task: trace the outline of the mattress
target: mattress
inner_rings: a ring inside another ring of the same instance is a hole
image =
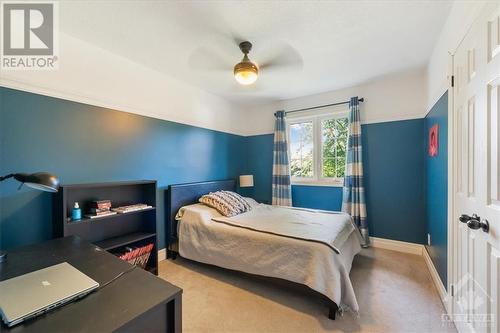
[[[357,313],[359,308],[349,275],[354,257],[361,249],[357,229],[351,233],[340,249],[339,255],[323,244],[271,234],[258,232],[221,223],[211,220],[222,216],[216,210],[202,204],[195,204],[183,207],[178,226],[179,246],[179,254],[188,259],[225,268],[263,276],[279,278],[302,284],[324,295],[336,303],[343,310],[349,309]]]

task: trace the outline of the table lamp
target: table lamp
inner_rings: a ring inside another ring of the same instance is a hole
[[[240,175],[239,178],[239,186],[242,187],[253,187],[254,185],[253,175]]]
[[[38,190],[50,192],[57,192],[59,188],[59,179],[55,175],[45,172],[40,172],[31,174],[22,173],[8,174],[8,175],[0,177],[0,182],[10,178],[14,178],[21,183],[20,187],[24,184],[27,186]],[[0,263],[7,259],[7,253],[3,251],[0,251]]]

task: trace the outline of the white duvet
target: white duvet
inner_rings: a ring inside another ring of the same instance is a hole
[[[340,249],[349,236],[356,228],[351,218],[347,213],[324,211],[291,207],[264,205],[255,204],[251,210],[231,217],[215,217],[211,219],[214,221],[224,223],[237,227],[246,228],[250,230],[283,236],[313,242],[321,243],[329,247],[337,253],[340,253]]]
[[[202,204],[193,204],[182,208],[178,216],[179,254],[185,258],[229,269],[241,271],[253,274],[284,279],[305,285],[331,299],[343,309],[349,308],[353,311],[358,312],[359,308],[349,276],[353,258],[361,249],[358,232],[354,229],[350,230],[339,249],[340,255],[334,252],[331,247],[319,242],[314,242],[257,231],[214,221],[212,219],[221,219],[222,215],[214,209]],[[273,209],[274,207],[266,205],[258,205],[266,209]]]

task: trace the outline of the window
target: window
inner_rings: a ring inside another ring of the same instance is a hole
[[[348,123],[347,112],[342,112],[334,114],[292,118],[288,120],[289,149],[290,153],[290,166],[292,179],[292,183],[297,184],[310,184],[319,185],[342,186],[345,173],[347,151],[348,129]]]
[[[303,121],[305,122],[296,123],[289,125],[290,141],[290,151],[291,155],[290,160],[291,173],[293,177],[312,178],[313,176],[313,150],[314,146],[313,139],[313,121]]]

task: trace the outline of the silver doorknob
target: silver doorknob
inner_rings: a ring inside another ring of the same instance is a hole
[[[481,220],[481,218],[476,214],[472,214],[472,216],[470,216],[466,214],[462,214],[459,218],[459,222],[466,223],[469,228],[474,230],[481,229],[488,234],[489,230],[489,224],[488,220],[485,219]]]
[[[476,220],[480,220],[480,217],[476,214],[472,214],[472,216],[470,216],[466,214],[462,214],[459,218],[459,221],[463,223],[467,223],[469,221],[473,219]]]

